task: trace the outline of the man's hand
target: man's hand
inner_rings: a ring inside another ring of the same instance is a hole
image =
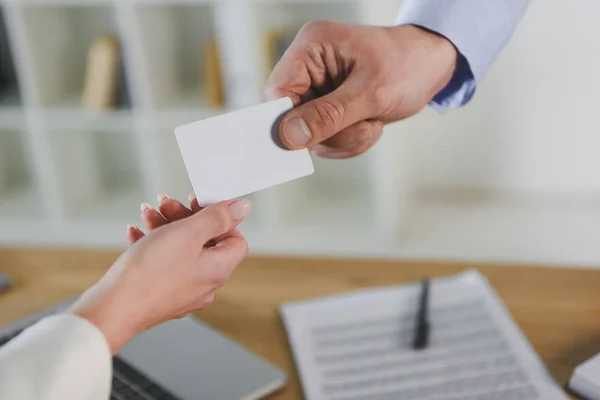
[[[215,291],[225,283],[235,268],[247,256],[247,243],[236,227],[250,211],[250,203],[246,201],[223,202],[200,210],[196,203],[196,210],[188,209],[175,200],[163,198],[160,206],[167,218],[146,204],[142,206],[142,222],[152,231],[146,235],[133,226],[128,226],[128,241],[132,245],[113,265],[101,280],[86,292],[69,311],[94,323],[104,334],[113,354],[139,333],[166,321],[186,315],[193,311],[205,308],[212,303]]]
[[[456,65],[457,51],[447,39],[414,26],[403,26],[390,28],[353,25],[326,21],[308,23],[301,30],[272,73],[267,84],[266,95],[269,100],[290,96],[296,108],[285,115],[280,128],[280,138],[289,149],[312,148],[320,157],[335,158],[345,158],[358,155],[368,150],[380,138],[385,124],[409,117],[419,112],[451,79]]]

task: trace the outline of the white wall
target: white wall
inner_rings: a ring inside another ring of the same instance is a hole
[[[600,196],[600,127],[598,121],[600,106],[600,2],[596,0],[582,0],[569,5],[559,0],[533,1],[524,19],[510,42],[480,86],[473,101],[465,108],[441,117],[429,110],[405,125],[415,139],[415,173],[413,177],[417,186],[440,186],[457,185],[521,193],[545,193],[565,195]]]
[[[430,109],[413,118],[394,125],[387,134],[396,138],[397,154],[407,160],[398,161],[398,168],[407,168],[405,187],[415,194],[406,210],[400,255],[432,258],[599,267],[600,263],[600,130],[597,117],[600,107],[600,3],[596,0],[582,0],[568,6],[560,0],[532,1],[528,11],[512,39],[481,84],[472,102],[465,107],[442,116]]]

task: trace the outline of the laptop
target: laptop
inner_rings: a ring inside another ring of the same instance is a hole
[[[113,358],[113,375],[111,399],[210,400],[255,400],[260,399],[279,389],[285,384],[287,377],[282,371],[221,335],[193,317],[170,321],[149,330],[136,337]],[[0,347],[15,337],[26,328],[42,318],[66,309],[75,299],[71,299],[5,327],[0,327]]]

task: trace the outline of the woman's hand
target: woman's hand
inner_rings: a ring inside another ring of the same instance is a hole
[[[172,198],[165,194],[160,194],[157,196],[158,202],[158,210],[154,209],[147,203],[141,204],[141,214],[140,219],[144,228],[150,232],[168,223],[177,221],[181,219],[186,218],[203,209],[199,205],[195,196],[192,192],[188,198],[190,202],[190,208],[186,207],[180,202]],[[146,235],[135,225],[127,225],[126,240],[130,246]],[[237,232],[237,228],[234,228],[234,233]]]
[[[193,201],[190,209],[171,199],[161,197],[159,213],[147,205],[143,205],[142,222],[151,232],[144,235],[138,228],[128,227],[128,240],[132,245],[113,265],[101,280],[87,291],[73,306],[70,311],[93,322],[104,334],[114,354],[135,336],[145,330],[171,319],[185,316],[191,312],[208,306],[213,300],[214,292],[226,282],[235,268],[247,256],[247,243],[236,227],[250,211],[251,205],[249,201],[234,201],[224,202],[201,209]]]

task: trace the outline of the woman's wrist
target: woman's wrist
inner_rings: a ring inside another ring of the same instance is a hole
[[[129,310],[133,309],[127,305],[131,302],[116,294],[99,290],[96,286],[91,288],[79,299],[72,306],[68,312],[76,316],[86,319],[101,331],[113,355],[117,353],[132,339],[142,331],[138,327],[135,316]]]

